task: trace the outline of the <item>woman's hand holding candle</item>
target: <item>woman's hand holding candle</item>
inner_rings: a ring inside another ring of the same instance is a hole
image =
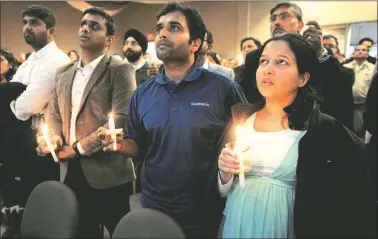
[[[218,164],[221,179],[222,183],[227,183],[231,179],[233,174],[239,174],[239,179],[240,185],[243,187],[245,184],[244,172],[250,169],[249,165],[245,165],[244,159],[242,154],[249,149],[248,138],[243,134],[245,134],[243,126],[238,125],[236,129],[236,141],[232,141],[226,144],[226,147],[222,149],[222,151],[219,157]]]

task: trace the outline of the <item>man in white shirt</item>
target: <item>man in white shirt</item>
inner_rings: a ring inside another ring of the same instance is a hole
[[[343,66],[354,70],[355,74],[355,81],[353,85],[353,89],[354,103],[357,104],[364,104],[366,99],[366,95],[371,82],[375,66],[367,61],[368,53],[368,48],[364,45],[361,44],[356,47],[354,55],[355,55],[354,60],[349,63]]]
[[[4,237],[14,236],[20,234],[20,221],[22,211],[28,197],[35,186],[44,181],[51,180],[59,180],[59,165],[54,163],[51,157],[47,160],[43,160],[37,155],[35,150],[36,144],[36,131],[32,130],[38,127],[38,115],[42,112],[51,96],[53,85],[53,77],[56,71],[59,66],[70,62],[68,56],[56,46],[54,39],[56,20],[55,15],[52,10],[42,6],[34,5],[26,8],[22,13],[23,31],[23,35],[26,43],[32,47],[34,51],[28,59],[20,66],[10,82],[4,84],[5,94],[10,94],[15,85],[21,90],[9,100],[10,107],[3,110],[0,114],[3,119],[7,119],[7,123],[0,129],[4,135],[8,135],[2,142],[0,149],[3,159],[3,165],[1,174],[2,190],[4,194],[5,206],[2,211],[8,214],[10,223]]]
[[[84,11],[78,32],[78,41],[82,52],[80,60],[59,68],[56,74],[53,93],[48,114],[48,124],[62,140],[58,145],[57,154],[60,161],[66,163],[68,167],[64,181],[75,193],[79,206],[79,217],[78,238],[102,238],[100,224],[105,225],[111,235],[120,219],[130,211],[129,197],[132,192],[132,182],[135,178],[131,159],[118,153],[107,153],[102,151],[101,141],[97,135],[97,129],[101,127],[109,128],[109,113],[112,113],[116,128],[121,128],[124,124],[131,96],[136,87],[135,78],[135,71],[133,66],[107,53],[114,40],[115,28],[113,18],[102,9],[97,7],[93,7]],[[44,154],[49,152],[39,144],[39,148]]]
[[[354,70],[355,74],[355,80],[352,88],[353,92],[354,104],[355,112],[354,117],[354,121],[355,133],[356,131],[361,137],[364,131],[362,128],[363,122],[363,115],[365,111],[365,103],[368,90],[372,79],[375,66],[367,61],[369,54],[368,47],[362,44],[361,44],[356,47],[354,54],[354,60],[349,63],[343,66]]]
[[[235,75],[233,70],[229,68],[213,63],[210,62],[207,57],[208,53],[211,51],[213,44],[213,37],[211,32],[207,31],[205,35],[203,44],[199,53],[198,63],[205,69],[209,69],[221,73],[229,78],[233,80],[235,79]]]
[[[26,43],[33,47],[34,51],[30,56],[18,69],[11,82],[20,82],[27,86],[26,90],[14,101],[11,104],[11,108],[17,118],[24,121],[28,119],[32,116],[42,112],[50,98],[53,86],[53,78],[57,68],[69,62],[69,57],[61,50],[57,46],[54,40],[55,30],[55,24],[56,20],[54,15],[48,16],[49,11],[53,14],[51,10],[41,6],[31,6],[23,13],[24,35]],[[45,14],[47,17],[45,23],[41,17]]]
[[[146,53],[148,41],[145,35],[136,29],[130,29],[125,32],[124,37],[124,42],[123,51],[125,58],[133,66],[136,71],[136,82],[137,86],[138,86],[149,78],[147,74],[147,70],[149,66],[148,62],[143,58]]]

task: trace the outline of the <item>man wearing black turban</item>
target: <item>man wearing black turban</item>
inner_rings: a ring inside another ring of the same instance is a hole
[[[148,63],[143,57],[146,52],[148,43],[145,35],[139,31],[135,29],[130,29],[125,32],[124,39],[123,53],[129,63],[133,65],[136,71],[136,82],[137,86],[138,86],[149,78],[147,75]]]

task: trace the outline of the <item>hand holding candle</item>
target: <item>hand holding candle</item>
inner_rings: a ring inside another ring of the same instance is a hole
[[[122,133],[123,128],[116,129],[115,124],[114,117],[113,119],[113,114],[110,114],[109,117],[108,126],[109,124],[109,131],[108,129],[105,133],[108,135],[110,135],[113,143],[113,150],[116,151],[117,149],[117,135]]]
[[[113,144],[113,150],[116,150],[117,145],[116,138],[116,133],[111,131],[113,131],[115,130],[115,123],[113,117],[112,113],[111,115],[110,113],[109,120],[109,129],[111,132],[111,140],[112,138]]]
[[[244,161],[242,157],[242,153],[243,141],[243,127],[240,125],[239,124],[236,128],[236,133],[237,139],[235,142],[235,148],[237,155],[237,157],[240,163],[240,167],[239,178],[240,186],[243,187],[245,186],[245,182],[244,167]]]
[[[238,125],[236,128],[236,140],[228,142],[222,150],[218,160],[219,173],[222,184],[228,183],[231,178],[233,174],[238,174],[239,178],[240,186],[244,188],[245,182],[245,178],[244,173],[251,170],[251,161],[249,156],[245,154],[250,148],[250,139],[246,133],[244,126]]]
[[[48,148],[49,148],[50,151],[53,158],[55,162],[58,162],[58,160],[57,156],[55,152],[55,149],[56,145],[54,148],[50,140],[50,137],[49,137],[47,125],[46,124],[43,128],[43,135]]]

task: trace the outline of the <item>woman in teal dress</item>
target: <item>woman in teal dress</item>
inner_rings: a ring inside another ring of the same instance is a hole
[[[364,152],[358,138],[332,118],[323,114],[318,110],[316,102],[318,98],[312,86],[317,84],[317,69],[320,62],[310,46],[302,36],[292,33],[270,39],[264,44],[256,76],[257,88],[265,100],[255,105],[237,105],[233,107],[234,125],[239,124],[243,125],[243,143],[248,146],[239,156],[245,163],[251,165],[250,171],[245,172],[245,187],[241,186],[237,176],[240,172],[237,154],[228,147],[223,148],[219,158],[218,186],[221,196],[228,197],[218,237],[227,238],[289,238],[302,237],[363,236],[370,235],[372,216],[369,211],[374,202],[369,185],[364,155],[354,156],[357,152]],[[338,188],[333,185],[353,180],[356,185],[350,184],[350,190],[342,185]],[[235,140],[236,136],[232,133],[226,136],[225,142]],[[347,155],[336,157],[344,160],[339,162],[336,158],[324,159],[330,155]],[[318,148],[314,149],[314,142]]]

